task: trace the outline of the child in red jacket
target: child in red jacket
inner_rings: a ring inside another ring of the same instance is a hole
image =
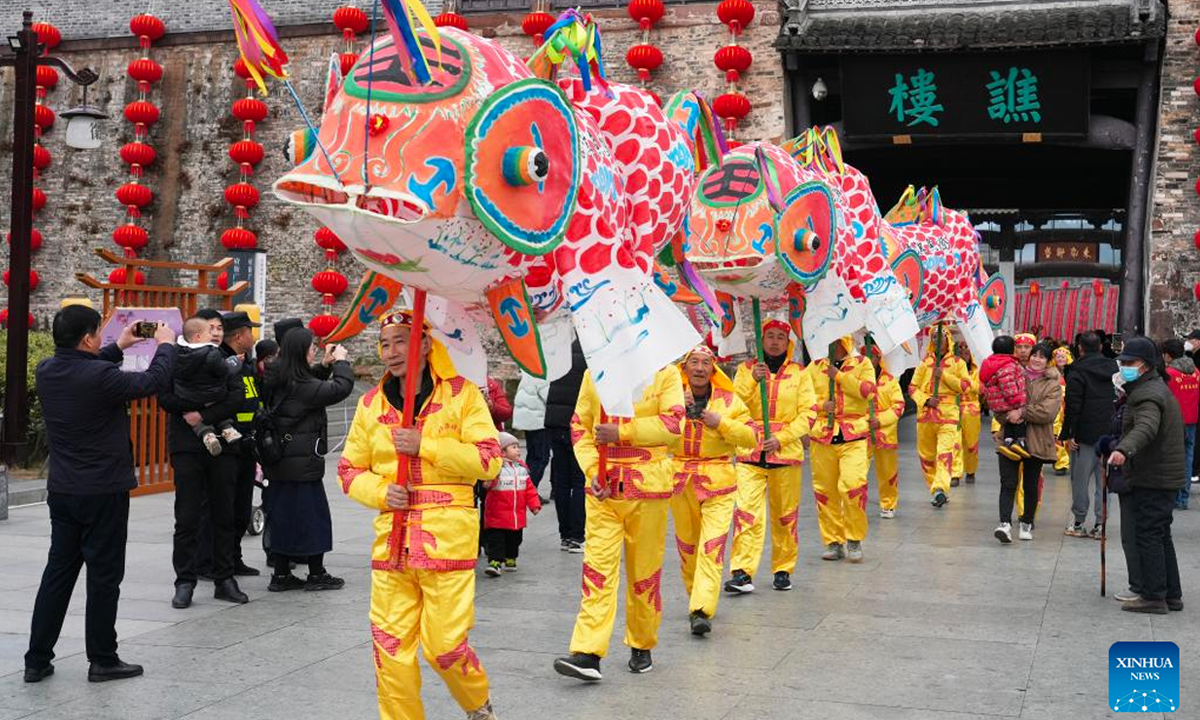
[[[522,461],[519,442],[513,435],[501,431],[499,438],[503,456],[503,464],[500,474],[495,480],[485,483],[487,490],[484,518],[485,534],[485,547],[488,563],[485,573],[490,577],[499,577],[502,570],[512,572],[517,571],[517,559],[525,525],[527,509],[535,515],[540,512],[541,504],[527,467]]]
[[[1015,347],[1014,339],[1009,336],[999,336],[993,340],[992,347],[993,354],[984,360],[980,367],[981,391],[991,413],[1002,424],[1002,441],[997,446],[997,452],[1017,461],[1030,456],[1024,446],[1025,427],[1023,423],[1010,422],[1005,418],[1009,412],[1022,410],[1026,402],[1026,378],[1024,370],[1014,355]]]

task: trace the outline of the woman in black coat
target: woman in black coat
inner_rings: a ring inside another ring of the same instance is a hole
[[[345,581],[329,574],[323,564],[323,555],[332,549],[332,520],[324,486],[325,458],[328,448],[326,408],[345,400],[353,392],[354,378],[344,347],[336,346],[327,349],[325,363],[331,363],[326,380],[324,368],[313,368],[317,349],[312,332],[305,327],[289,331],[284,338],[278,358],[267,367],[263,407],[270,409],[279,432],[285,441],[282,459],[276,464],[263,467],[264,476],[269,482],[270,503],[267,517],[274,571],[268,590],[277,592],[295,589],[316,590],[340,589]],[[309,573],[306,583],[290,573],[291,561],[309,564]]]

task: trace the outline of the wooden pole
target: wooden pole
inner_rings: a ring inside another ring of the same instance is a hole
[[[1106,463],[1102,469],[1102,508],[1100,550],[1100,593],[1102,597],[1106,597],[1106,531],[1108,511],[1108,466]]]
[[[752,310],[756,343],[757,361],[761,363],[765,362],[765,353],[763,345],[763,334],[760,301],[758,298],[752,298]],[[769,377],[759,382],[761,407],[762,411],[763,441],[771,437],[770,428],[770,412],[768,387]]]

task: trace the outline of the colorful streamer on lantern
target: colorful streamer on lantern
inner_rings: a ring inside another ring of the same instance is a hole
[[[590,14],[585,15],[572,8],[561,14],[556,22],[547,29],[543,45],[528,59],[528,66],[535,76],[545,79],[553,79],[559,66],[570,56],[578,67],[584,90],[590,92],[592,76],[605,92],[610,93],[604,71],[601,36],[600,31]]]
[[[414,20],[419,22],[434,45],[439,65],[441,61],[441,44],[440,33],[432,18],[419,0],[381,0],[380,5],[396,48],[403,48],[407,51],[416,77],[419,82],[426,85],[431,82],[430,67],[416,34]]]
[[[287,81],[286,67],[289,61],[286,53],[280,45],[278,34],[270,18],[255,0],[229,0],[234,22],[234,29],[240,55],[261,93],[266,96],[267,92],[264,75]]]

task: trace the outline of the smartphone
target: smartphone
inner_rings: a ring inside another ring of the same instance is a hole
[[[138,338],[146,339],[150,339],[154,338],[158,328],[158,324],[153,322],[145,321],[138,321],[133,326],[133,335]]]

